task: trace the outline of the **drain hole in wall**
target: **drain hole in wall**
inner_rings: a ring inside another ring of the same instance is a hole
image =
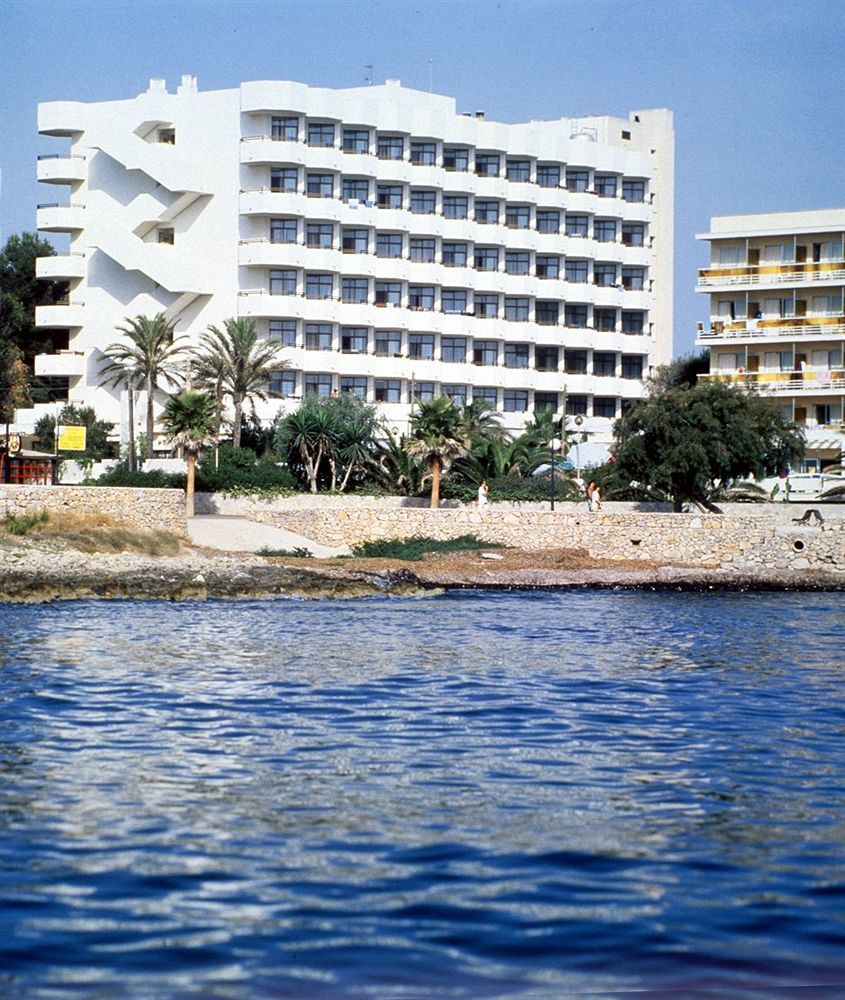
[[[802,552],[805,548],[805,542],[800,539],[796,539],[793,543],[793,547],[794,551],[798,552]]]
[[[636,546],[640,545],[642,539],[638,538],[633,538],[631,539],[630,540],[632,545]]]

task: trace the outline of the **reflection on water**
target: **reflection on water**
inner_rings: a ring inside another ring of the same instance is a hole
[[[768,997],[773,989],[845,986],[845,726],[841,595],[574,593],[459,594],[415,601],[216,603],[197,605],[87,603],[0,610],[0,888],[5,932],[0,939],[0,992],[157,996],[199,993],[225,997],[547,997],[640,989]]]

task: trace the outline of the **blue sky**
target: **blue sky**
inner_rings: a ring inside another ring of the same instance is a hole
[[[146,89],[149,77],[166,77],[171,89],[183,73],[196,74],[201,89],[223,89],[251,79],[291,79],[331,88],[362,85],[367,64],[372,64],[375,83],[393,77],[412,87],[428,90],[430,58],[434,91],[457,97],[459,110],[485,110],[488,118],[511,122],[594,113],[626,116],[629,110],[664,106],[674,110],[676,134],[675,354],[693,350],[695,321],[705,319],[706,297],[693,294],[697,267],[706,264],[706,248],[693,234],[707,230],[710,215],[835,207],[845,205],[845,107],[845,4],[840,0],[557,0],[371,0],[337,2],[272,0],[6,0],[0,6],[0,236],[34,228],[36,203],[53,200],[55,193],[35,182],[36,155],[58,150],[57,142],[35,133],[38,101],[127,99]]]

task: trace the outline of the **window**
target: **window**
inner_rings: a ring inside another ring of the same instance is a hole
[[[308,173],[306,180],[306,192],[309,197],[330,198],[333,196],[333,178],[331,174],[324,174]]]
[[[616,399],[612,397],[594,397],[593,402],[593,415],[596,417],[611,418],[615,418],[616,414]]]
[[[429,401],[435,398],[435,383],[423,381],[424,382],[412,382],[412,396],[415,401]]]
[[[594,186],[595,192],[598,196],[612,198],[616,197],[617,191],[617,177],[610,175],[596,175],[594,179]]]
[[[622,239],[622,243],[627,246],[644,246],[644,225],[641,223],[627,223],[623,222],[621,227]]]
[[[402,207],[402,189],[401,185],[382,184],[377,184],[377,205],[381,208],[393,208],[397,209]]]
[[[475,269],[482,271],[497,271],[499,267],[499,248],[481,247],[476,246],[474,253],[474,263]]]
[[[558,188],[560,185],[561,171],[559,165],[551,165],[545,164],[537,166],[537,184],[542,187],[549,188]]]
[[[271,243],[296,243],[297,237],[297,219],[270,219],[270,239]]]
[[[304,394],[311,394],[325,398],[331,396],[333,379],[332,374],[306,373],[303,380],[304,384]]]
[[[331,299],[333,291],[333,276],[330,274],[306,274],[305,281],[305,297],[311,299]]]
[[[638,267],[627,267],[623,266],[621,270],[621,283],[626,290],[643,290],[645,285],[645,273],[644,268]]]
[[[175,145],[176,141],[176,130],[172,127],[158,129],[157,140],[159,144]]]
[[[497,223],[499,218],[499,204],[497,201],[476,199],[475,204],[475,221],[487,224]]]
[[[369,133],[367,130],[349,129],[344,129],[342,137],[343,151],[351,153],[361,153],[366,154],[369,150]]]
[[[810,311],[812,315],[822,316],[839,315],[843,312],[842,297],[838,294],[829,294],[827,295],[813,295],[811,299],[811,307]]]
[[[447,337],[443,336],[441,340],[441,358],[443,361],[456,362],[464,362],[466,359],[466,338],[462,337]]]
[[[356,303],[360,304],[367,303],[368,299],[368,279],[362,278],[343,277],[341,281],[341,300],[346,303]]]
[[[297,141],[298,137],[299,121],[298,117],[292,116],[280,116],[274,115],[271,119],[271,139],[278,141]]]
[[[411,163],[419,165],[436,165],[436,143],[429,141],[412,141],[410,148],[410,159]]]
[[[272,397],[290,397],[295,395],[296,376],[296,372],[291,370],[276,370],[270,372],[269,385],[269,395]]]
[[[643,369],[643,357],[639,355],[627,355],[623,354],[622,359],[621,374],[623,378],[632,379],[642,379]]]
[[[584,260],[571,259],[567,259],[565,265],[565,277],[568,282],[585,283],[588,281],[588,261]]]
[[[384,330],[386,331],[377,330],[375,334],[375,354],[378,356],[401,356],[401,333],[398,331]]]
[[[375,379],[375,401],[383,403],[399,403],[401,400],[401,383],[399,379]]]
[[[544,233],[552,233],[557,234],[560,230],[560,212],[557,210],[541,209],[537,209],[536,214],[536,225],[537,231]]]
[[[366,327],[342,327],[340,331],[341,347],[342,353],[366,353],[368,344],[368,332]]]
[[[589,172],[586,170],[572,169],[567,169],[566,174],[566,186],[569,191],[587,191],[589,184]]]
[[[506,226],[513,229],[528,229],[530,225],[530,208],[526,206],[509,205],[506,208],[505,216]]]
[[[642,312],[622,311],[622,332],[628,334],[643,334],[645,327],[645,314]]]
[[[763,306],[763,314],[768,317],[785,318],[794,315],[794,306],[792,297],[772,297],[764,299]]]
[[[375,283],[375,303],[378,305],[384,305],[389,304],[393,306],[399,306],[401,302],[401,282],[395,281],[381,281],[377,280]]]
[[[594,284],[603,287],[610,287],[616,285],[616,264],[608,263],[594,263],[593,276]]]
[[[270,319],[269,324],[268,339],[272,343],[288,347],[294,347],[296,343],[296,320],[283,319]]]
[[[838,404],[816,404],[814,407],[816,424],[827,426],[840,423],[841,421],[842,407]]]
[[[306,246],[314,248],[318,248],[331,249],[333,244],[333,227],[331,224],[311,223],[307,223],[306,228]]]
[[[506,162],[506,177],[509,181],[522,182],[528,182],[530,179],[530,160],[508,159]]]
[[[174,245],[175,239],[174,229],[170,227],[164,227],[157,230],[157,243],[165,245]]]
[[[306,350],[315,351],[329,351],[332,347],[332,329],[331,324],[317,323],[306,323],[304,341]]]
[[[434,358],[434,334],[409,333],[408,350],[408,355],[411,359],[422,360],[430,360]]]
[[[504,352],[504,363],[506,368],[528,368],[529,364],[529,344],[521,344],[505,343]]]
[[[475,386],[473,389],[473,401],[483,402],[489,409],[495,410],[497,406],[498,396],[498,390],[494,387],[489,387]]]
[[[367,389],[367,381],[366,377],[357,376],[341,376],[340,381],[340,392],[350,394],[362,399],[366,399]]]
[[[384,160],[402,160],[404,156],[404,139],[399,136],[391,136],[377,135],[377,158]]]
[[[508,274],[525,275],[529,274],[530,264],[530,254],[526,251],[505,251],[505,269]]]
[[[469,161],[469,149],[461,147],[444,147],[443,154],[443,165],[445,170],[457,172],[467,172]]]
[[[500,158],[498,154],[493,154],[477,153],[475,159],[475,174],[483,176],[499,176],[500,170]]]
[[[613,308],[603,308],[595,307],[593,313],[593,323],[595,330],[603,332],[611,332],[616,330],[616,310]]]
[[[571,416],[586,415],[588,408],[588,396],[572,394],[567,396],[566,403],[566,414]]]
[[[557,279],[560,275],[560,258],[557,256],[541,255],[536,255],[536,277],[546,279]]]
[[[481,366],[496,366],[498,362],[498,343],[495,341],[475,340],[473,346],[473,364]]]
[[[434,309],[435,290],[433,286],[427,286],[411,285],[409,288],[409,307],[413,310],[429,311]]]
[[[498,315],[498,295],[494,294],[484,294],[476,293],[474,297],[474,316],[482,318],[496,318]]]
[[[504,319],[511,321],[524,322],[528,321],[529,315],[529,297],[506,297],[504,307]]]
[[[272,192],[289,192],[296,193],[298,184],[298,173],[296,168],[272,168],[270,175],[270,187]]]
[[[566,304],[564,311],[564,322],[567,327],[580,328],[585,328],[587,325],[587,317],[588,307],[584,304]]]
[[[559,404],[559,398],[558,393],[552,392],[539,392],[535,391],[534,396],[534,410],[536,414],[546,410],[557,411]]]
[[[622,186],[622,196],[625,201],[629,202],[640,203],[644,201],[645,197],[645,180],[635,180],[623,179]]]
[[[521,390],[505,389],[503,392],[503,410],[506,412],[525,412],[528,408],[528,394],[527,390]]]
[[[367,253],[368,247],[368,231],[365,229],[342,229],[342,249],[344,253],[355,253],[362,254]]]
[[[616,367],[616,357],[614,353],[610,352],[593,352],[593,372],[594,376],[611,377],[615,375]]]
[[[402,254],[402,235],[398,233],[384,233],[380,232],[376,234],[376,256],[384,258],[400,258]]]
[[[295,270],[278,270],[274,269],[269,271],[269,293],[272,295],[296,295],[297,273]]]
[[[418,190],[412,189],[410,193],[410,211],[416,214],[434,214],[436,210],[436,192],[427,190]]]
[[[442,245],[442,262],[445,266],[456,267],[461,267],[466,266],[468,249],[466,243],[448,243],[444,242]]]
[[[594,239],[600,242],[614,242],[616,239],[616,222],[613,220],[594,220]]]
[[[411,237],[409,245],[410,257],[410,261],[421,262],[434,262],[435,258],[435,240],[432,238],[425,238]]]
[[[441,310],[445,313],[465,313],[467,309],[467,290],[463,289],[443,289],[441,295]]]
[[[538,300],[535,305],[535,323],[542,325],[557,325],[559,318],[560,304],[556,301],[544,301]]]
[[[307,128],[307,142],[309,146],[326,147],[330,147],[334,145],[335,139],[335,129],[334,124],[309,122]]]
[[[342,201],[352,201],[367,202],[369,195],[369,183],[367,179],[348,178],[344,177],[342,180]]]
[[[587,216],[581,215],[574,215],[566,214],[565,231],[567,236],[578,237],[586,237],[588,233],[588,220]]]
[[[443,383],[441,387],[442,395],[446,396],[451,399],[454,404],[465,407],[467,398],[467,386],[460,384],[447,384]]]
[[[587,351],[578,349],[565,349],[564,354],[564,367],[567,374],[587,374]]]
[[[466,219],[468,216],[468,197],[460,195],[443,195],[442,209],[444,218],[461,219]]]
[[[743,265],[745,262],[745,248],[741,246],[723,246],[717,248],[714,258],[713,263],[720,267],[731,267]]]
[[[557,371],[559,364],[559,352],[557,347],[539,346],[535,346],[535,369],[541,371]]]
[[[791,262],[794,258],[794,249],[792,243],[780,243],[776,244],[768,244],[763,246],[762,261],[765,263],[775,264]]]

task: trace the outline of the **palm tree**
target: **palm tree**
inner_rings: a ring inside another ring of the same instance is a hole
[[[440,504],[440,473],[450,465],[453,459],[468,452],[470,448],[461,410],[448,397],[440,396],[431,400],[418,402],[416,411],[411,416],[412,437],[404,444],[408,454],[424,458],[432,476],[431,508],[438,508]]]
[[[232,441],[235,448],[240,446],[243,409],[246,400],[256,396],[263,401],[267,398],[265,390],[272,371],[285,367],[279,356],[283,349],[281,345],[259,340],[259,335],[255,321],[250,318],[229,318],[224,321],[222,330],[216,326],[211,325],[201,339],[204,350],[199,363],[199,372],[210,372],[214,375],[206,384],[213,386],[220,384],[225,395],[231,396],[234,410],[234,417]]]
[[[141,315],[126,320],[127,325],[116,329],[124,334],[128,341],[112,343],[103,350],[107,362],[101,370],[102,383],[114,386],[123,385],[131,391],[142,386],[147,392],[146,435],[146,458],[151,458],[153,454],[154,422],[154,397],[161,380],[177,381],[178,375],[178,360],[185,350],[174,337],[174,328],[162,312],[153,317]]]
[[[206,393],[193,391],[184,391],[180,395],[171,397],[165,406],[163,421],[166,432],[172,443],[182,448],[185,454],[187,465],[186,511],[188,517],[194,517],[195,466],[198,454],[205,448],[215,443],[216,437],[214,433],[215,411],[215,400]]]

